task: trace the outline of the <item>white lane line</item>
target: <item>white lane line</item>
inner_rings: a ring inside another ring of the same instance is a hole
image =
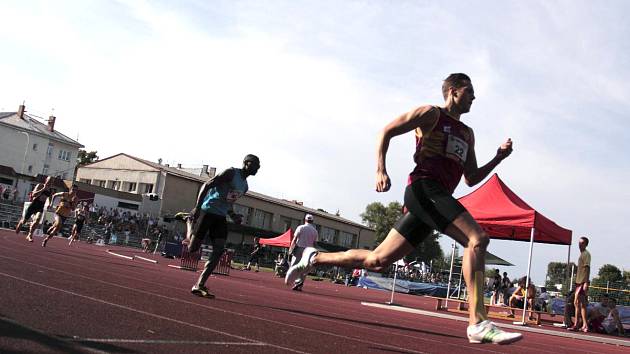
[[[202,330],[212,332],[250,342],[259,343],[276,348],[298,353],[306,353],[301,351],[255,340],[206,327],[189,323],[164,316],[152,313],[126,306],[114,303],[104,300],[62,289],[36,282],[31,281],[23,278],[0,272],[0,275],[27,283],[41,288],[42,287],[57,291],[107,305],[123,309],[159,319],[176,323],[182,325],[188,326]]]
[[[568,333],[562,332],[516,325],[500,323],[496,323],[497,326],[507,328],[514,329],[518,331],[523,331],[555,336],[582,340],[624,346],[630,346],[630,341],[616,339],[614,338],[607,338],[589,335],[579,334],[567,332]],[[410,313],[419,314],[427,316],[454,320],[468,322],[468,319],[463,317],[447,314],[438,313],[429,311],[405,307],[399,306],[393,306],[385,304],[367,302],[363,302],[360,304],[367,306],[391,310]]]
[[[216,311],[272,323],[279,325],[281,329],[284,326],[331,336],[366,344],[374,346],[376,345],[396,350],[400,350],[415,353],[425,353],[401,347],[375,342],[364,340],[360,338],[351,337],[330,332],[290,324],[261,317],[223,309],[176,298],[166,296],[113,283],[74,273],[64,271],[34,263],[28,262],[13,258],[0,255],[0,258],[9,259],[20,263],[32,265],[38,267],[52,271],[77,277],[85,278],[97,282],[143,294],[157,297],[181,303],[183,303]],[[430,340],[432,341],[459,347],[465,346],[434,340]],[[365,327],[348,324],[345,325],[362,328],[366,328]],[[339,322],[330,320],[334,323],[341,323]],[[314,317],[305,315],[307,317],[312,318]],[[272,344],[267,345],[274,346]]]
[[[266,346],[266,343],[258,342],[233,342],[211,341],[178,340],[169,340],[147,339],[128,339],[106,338],[74,338],[69,341],[78,342],[87,342],[110,343],[120,343],[143,344],[165,344],[206,345],[236,346]]]
[[[135,256],[134,254],[133,259],[139,259],[145,261],[151,262],[157,264],[158,262],[159,261],[143,257],[136,255]]]
[[[133,257],[120,254],[113,252],[109,250],[105,251],[109,254],[123,258],[130,260],[133,260]]]

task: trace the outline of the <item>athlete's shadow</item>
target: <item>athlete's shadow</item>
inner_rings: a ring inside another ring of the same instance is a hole
[[[278,307],[261,305],[257,305],[249,303],[235,301],[231,300],[222,299],[219,301],[223,301],[241,305],[255,306],[269,309],[298,314],[345,322],[356,323],[371,326],[381,327],[385,328],[418,333],[434,335],[451,338],[461,339],[461,336],[451,335],[443,333],[398,326],[382,323],[358,320],[328,315],[313,313],[295,309],[290,309]]]
[[[4,339],[5,343],[0,347],[0,351],[5,352],[12,352],[13,348],[7,347],[7,341],[9,346],[12,343],[11,338],[15,339],[14,343],[18,348],[30,347],[23,342],[34,342],[32,346],[26,351],[42,346],[53,351],[74,354],[85,353],[87,349],[95,349],[115,353],[135,353],[135,351],[105,343],[85,342],[70,340],[54,335],[50,335],[22,325],[0,314],[0,337]]]

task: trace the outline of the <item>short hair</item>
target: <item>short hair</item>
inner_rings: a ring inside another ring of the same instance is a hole
[[[463,73],[453,73],[448,76],[444,81],[442,86],[442,90],[443,96],[446,101],[447,98],[450,87],[459,88],[463,87],[472,81],[469,76]]]
[[[589,241],[590,240],[586,237],[584,236],[580,238],[580,240],[584,240],[585,243],[588,247]]]
[[[260,162],[259,158],[255,155],[251,154],[247,154],[249,155],[246,155],[243,161],[244,163],[249,161],[250,162],[260,163]]]

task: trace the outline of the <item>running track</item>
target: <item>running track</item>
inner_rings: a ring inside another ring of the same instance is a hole
[[[158,264],[120,258],[106,253],[106,248],[80,243],[79,247],[68,247],[65,239],[53,238],[45,249],[40,246],[41,237],[29,244],[8,230],[0,230],[0,352],[123,353],[360,353],[628,353],[630,348],[542,334],[526,332],[524,340],[508,346],[484,345],[469,345],[465,337],[465,322],[389,310],[361,305],[362,301],[381,303],[389,300],[389,293],[308,280],[302,293],[293,292],[282,284],[282,280],[266,273],[232,271],[230,276],[212,276],[208,284],[218,297],[212,300],[189,295],[189,290],[197,274],[166,267],[171,260],[158,257]],[[428,310],[432,304],[422,297],[396,294],[396,302],[405,306]],[[141,253],[118,247],[117,252],[128,254]]]

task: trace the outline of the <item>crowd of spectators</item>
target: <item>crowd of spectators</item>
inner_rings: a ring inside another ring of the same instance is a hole
[[[17,195],[18,193],[17,188],[11,186],[0,184],[0,200],[5,201],[11,202],[12,203],[16,201]]]

